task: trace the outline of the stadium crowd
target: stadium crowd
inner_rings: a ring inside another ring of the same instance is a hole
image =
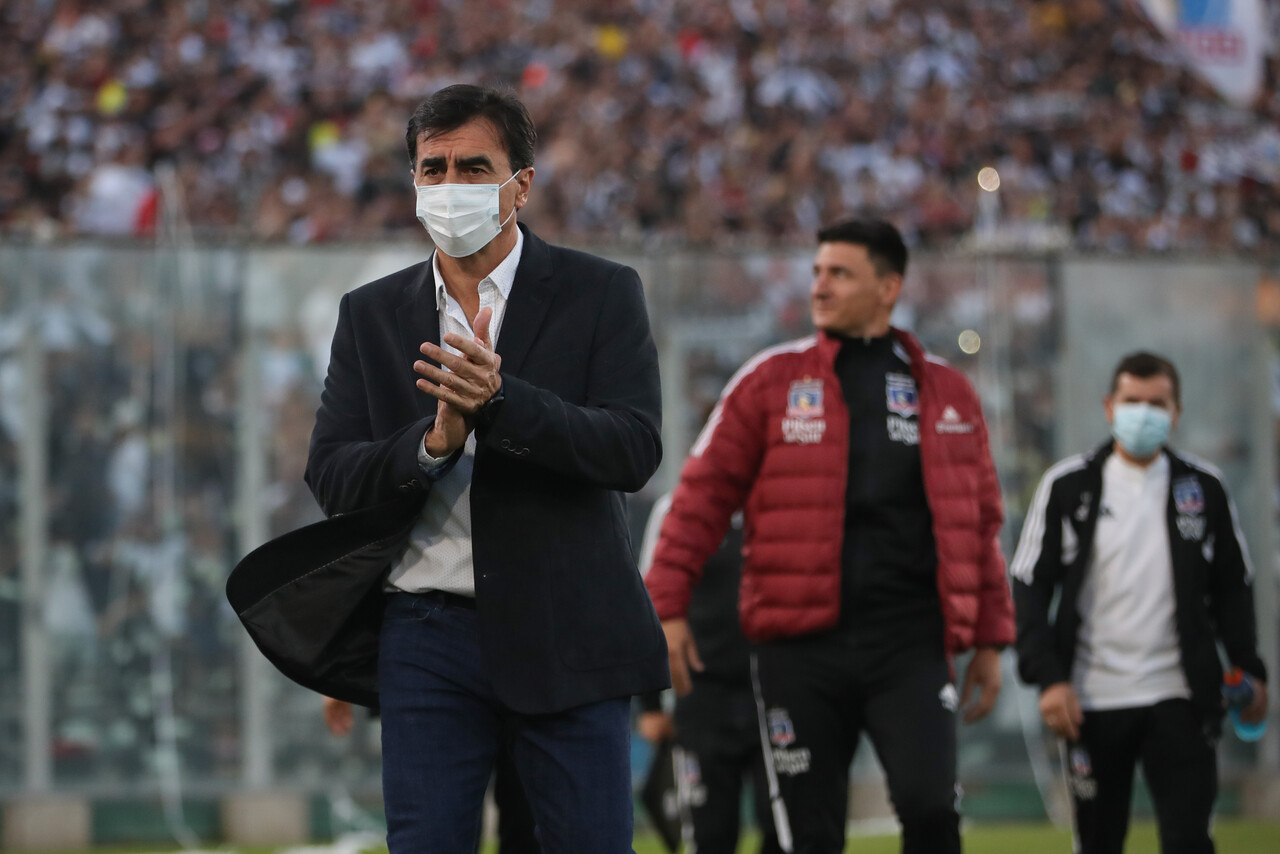
[[[403,140],[405,117],[425,94],[456,80],[515,87],[540,131],[537,201],[523,216],[553,241],[800,246],[820,224],[850,209],[895,220],[916,245],[939,246],[972,233],[978,215],[976,171],[987,164],[999,168],[1001,221],[1028,246],[1056,238],[1088,250],[1280,251],[1280,102],[1276,57],[1269,58],[1264,91],[1250,108],[1232,108],[1187,71],[1130,0],[737,0],[733,2],[558,0],[351,0],[185,0],[0,0],[0,233],[38,236],[147,235],[154,229],[162,163],[170,165],[196,235],[310,242],[383,238],[415,228]]]

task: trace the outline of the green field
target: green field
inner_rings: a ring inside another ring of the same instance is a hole
[[[966,828],[964,835],[965,851],[974,854],[1069,854],[1072,850],[1071,833],[1059,831],[1046,824],[988,824]],[[1280,822],[1234,821],[1219,821],[1214,831],[1219,854],[1280,854]],[[1132,825],[1125,850],[1127,854],[1160,854],[1154,824],[1148,820]],[[879,837],[851,838],[844,850],[852,854],[897,854],[899,847],[897,837]],[[637,845],[637,854],[650,854],[641,851]]]
[[[986,824],[967,827],[964,832],[964,849],[969,854],[1070,854],[1072,847],[1071,833],[1059,831],[1046,824]],[[1224,820],[1217,821],[1214,833],[1218,854],[1280,854],[1280,816],[1275,822]],[[1126,854],[1160,854],[1154,823],[1148,821],[1138,821],[1132,826],[1125,849]],[[899,839],[895,836],[850,837],[845,849],[846,854],[899,854]],[[656,839],[638,836],[635,841],[635,854],[665,854],[665,849]],[[739,854],[754,854],[755,849],[749,840],[739,847]],[[485,854],[496,854],[496,849],[491,849]]]
[[[1071,833],[1059,831],[1046,824],[987,824],[967,827],[964,833],[964,847],[967,854],[1069,854],[1072,850]],[[1275,822],[1230,820],[1218,822],[1215,829],[1216,847],[1220,854],[1280,854],[1280,818]],[[1126,854],[1160,854],[1154,823],[1148,821],[1139,821],[1132,826],[1125,849]],[[846,854],[899,854],[899,839],[895,836],[850,837],[845,849]],[[635,854],[665,854],[666,850],[657,840],[649,837],[636,837]],[[739,849],[739,854],[754,854],[755,848],[748,839]],[[496,849],[489,849],[485,854],[496,854]]]
[[[1071,854],[1071,837],[1069,832],[1057,830],[1046,824],[998,824],[969,825],[964,832],[964,848],[969,854]],[[1215,827],[1217,850],[1222,854],[1277,854],[1280,850],[1280,817],[1275,821],[1220,820]],[[895,835],[850,837],[845,849],[846,854],[899,854],[899,841]],[[1160,854],[1154,824],[1149,821],[1138,821],[1132,826],[1124,854]],[[198,854],[302,854],[322,854],[327,846],[319,845],[293,849],[205,849]],[[173,851],[173,848],[111,846],[56,854],[138,854],[143,851]],[[646,834],[635,837],[635,854],[666,854],[666,850],[656,838]],[[754,839],[747,838],[739,849],[739,854],[755,854]],[[482,854],[496,854],[496,846],[490,845],[482,849]],[[385,848],[369,849],[369,854],[383,854]]]

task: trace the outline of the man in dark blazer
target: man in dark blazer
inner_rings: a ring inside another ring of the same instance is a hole
[[[381,705],[388,842],[392,853],[424,851],[474,854],[484,792],[499,750],[510,748],[547,854],[630,852],[633,826],[629,757],[629,696],[669,685],[662,631],[637,570],[622,495],[642,488],[661,458],[658,360],[636,271],[588,254],[548,245],[514,219],[530,194],[535,130],[521,102],[504,93],[458,84],[435,93],[414,112],[406,133],[420,218],[437,247],[432,258],[350,292],[341,301],[328,372],[311,442],[306,480],[330,520],[258,550],[236,570],[255,591],[236,605],[259,644],[286,673],[326,695]]]

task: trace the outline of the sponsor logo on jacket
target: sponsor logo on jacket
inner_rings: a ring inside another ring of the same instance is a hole
[[[887,435],[890,441],[911,445],[917,445],[919,441],[918,422],[895,415],[887,415]]]
[[[973,432],[975,428],[973,422],[963,421],[957,410],[952,405],[947,405],[944,409],[940,420],[936,422],[936,431],[940,434],[968,434]]]
[[[817,444],[822,440],[826,427],[825,419],[811,420],[784,418],[782,424],[783,438],[785,442],[793,444]]]

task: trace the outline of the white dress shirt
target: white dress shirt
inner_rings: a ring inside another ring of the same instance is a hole
[[[393,587],[409,592],[438,590],[470,596],[475,596],[469,499],[475,452],[475,438],[473,433],[466,440],[462,456],[448,473],[433,482],[419,519],[412,530],[405,550],[391,571],[388,580]],[[478,285],[480,308],[491,307],[493,312],[489,327],[491,343],[496,346],[523,248],[523,233],[517,229],[517,240],[512,252]],[[450,332],[470,338],[474,333],[459,303],[448,293],[439,269],[437,252],[433,257],[433,271],[442,348],[458,355],[458,350],[443,343],[443,336]],[[443,462],[430,457],[419,443],[419,463],[426,472]]]

